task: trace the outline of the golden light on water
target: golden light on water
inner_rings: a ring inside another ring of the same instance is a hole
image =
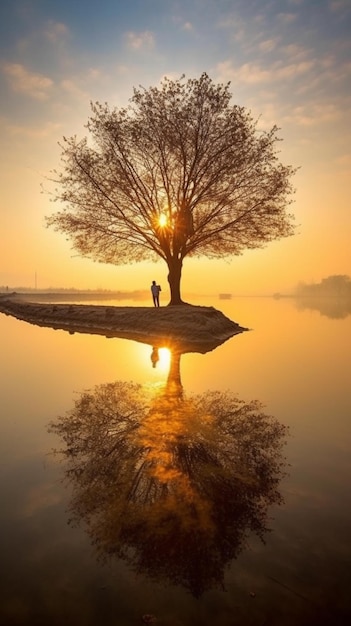
[[[158,349],[159,360],[157,363],[157,367],[160,371],[164,372],[168,372],[169,371],[171,356],[171,352],[169,348],[164,347]]]
[[[163,375],[169,371],[170,364],[171,360],[171,351],[168,347],[163,347],[153,346],[150,356],[151,363],[153,368],[157,370],[158,373]]]

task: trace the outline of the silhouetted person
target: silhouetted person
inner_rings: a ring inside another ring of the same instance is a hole
[[[159,307],[159,294],[161,290],[161,289],[160,285],[157,285],[155,280],[152,281],[151,290],[154,305],[155,307]]]
[[[153,347],[152,351],[151,356],[152,367],[155,368],[157,363],[159,360],[159,352],[157,347]]]

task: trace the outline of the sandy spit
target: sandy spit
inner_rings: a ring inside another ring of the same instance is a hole
[[[0,299],[0,312],[32,324],[65,330],[71,333],[77,332],[103,335],[109,337],[126,338],[161,347],[161,345],[177,345],[182,352],[194,351],[205,352],[213,349],[231,337],[246,330],[213,307],[187,305],[159,307],[122,307],[98,305],[41,303],[30,301],[16,294],[1,294]]]

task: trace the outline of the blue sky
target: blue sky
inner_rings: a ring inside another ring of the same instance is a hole
[[[0,210],[6,241],[0,267],[0,284],[31,284],[34,270],[39,271],[44,284],[107,287],[130,284],[128,269],[105,268],[76,258],[63,237],[44,228],[44,215],[52,210],[48,197],[40,193],[40,185],[51,170],[59,165],[58,142],[63,135],[84,134],[91,100],[107,101],[113,106],[125,106],[134,86],[158,84],[162,77],[199,76],[204,70],[217,82],[231,82],[232,102],[248,107],[264,129],[276,124],[281,128],[281,159],[300,168],[295,181],[297,192],[293,208],[299,227],[297,237],[274,243],[264,250],[251,251],[223,268],[223,283],[231,282],[242,290],[282,289],[301,280],[316,280],[333,273],[351,273],[349,246],[351,224],[349,180],[351,163],[350,135],[351,67],[351,0],[129,0],[72,1],[34,0],[2,0],[0,11],[0,70],[1,187]],[[187,288],[199,283],[205,263],[191,262],[184,270]],[[151,269],[140,268],[140,284]]]

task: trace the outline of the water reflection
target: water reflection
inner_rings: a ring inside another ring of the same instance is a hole
[[[159,354],[159,348],[157,347],[153,347],[152,350],[151,357],[152,367],[155,368],[157,364],[160,359]]]
[[[320,315],[333,319],[343,319],[351,315],[351,298],[324,297],[310,296],[312,297],[304,296],[299,296],[294,299],[295,303],[297,309],[302,311],[306,309],[319,311]]]
[[[180,369],[181,353],[173,350],[167,382],[161,387],[148,387],[120,381],[102,385],[82,394],[68,413],[51,424],[50,429],[60,437],[63,443],[62,453],[66,460],[65,478],[73,487],[70,509],[71,522],[84,524],[101,558],[116,557],[124,559],[138,572],[155,579],[181,585],[197,597],[210,588],[223,586],[225,568],[242,550],[251,531],[262,539],[267,530],[269,505],[283,503],[278,485],[284,473],[283,447],[287,429],[272,417],[263,413],[261,404],[257,401],[245,402],[230,392],[209,391],[200,395],[187,395],[182,387]]]

